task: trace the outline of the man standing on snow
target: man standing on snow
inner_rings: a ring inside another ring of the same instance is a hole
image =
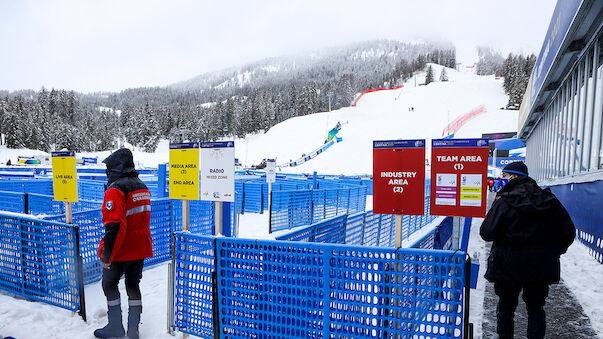
[[[550,190],[540,188],[534,180],[528,176],[528,167],[522,162],[512,162],[503,169],[503,178],[510,181],[499,190],[494,202],[480,228],[480,234],[484,240],[493,242],[488,262],[488,266],[485,276],[487,280],[494,283],[495,292],[499,298],[497,310],[497,332],[500,339],[513,338],[514,332],[514,313],[517,306],[519,293],[523,290],[523,299],[526,304],[528,315],[527,339],[544,338],[546,326],[544,307],[550,284],[560,283],[560,255],[564,253],[573,241],[575,236],[575,227],[568,213]]]
[[[106,172],[108,180],[108,188],[105,193],[102,209],[102,218],[105,228],[105,235],[98,248],[98,255],[101,260],[103,269],[102,285],[104,293],[107,299],[108,311],[108,324],[103,328],[95,330],[94,335],[98,338],[124,337],[125,332],[122,321],[121,305],[118,284],[121,276],[125,274],[125,285],[129,300],[129,306],[127,334],[129,338],[139,338],[138,327],[142,310],[141,295],[139,285],[142,275],[144,259],[152,256],[152,244],[149,226],[151,210],[150,192],[147,187],[138,177],[138,172],[134,169],[133,157],[130,149],[122,148],[113,153],[102,162],[106,164]]]

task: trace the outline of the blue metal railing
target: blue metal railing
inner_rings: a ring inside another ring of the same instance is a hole
[[[366,338],[413,337],[462,338],[465,323],[466,269],[465,254],[460,252],[413,249],[380,248],[330,244],[207,237],[178,232],[175,237],[175,330],[207,338],[218,332],[220,338],[282,337],[293,338],[326,338],[333,337]]]

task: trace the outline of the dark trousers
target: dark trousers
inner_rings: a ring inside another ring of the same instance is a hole
[[[500,339],[512,339],[514,334],[514,316],[515,310],[518,304],[518,296],[523,288],[523,299],[526,305],[528,316],[527,339],[540,339],[544,338],[546,327],[546,320],[544,307],[549,288],[548,284],[542,283],[537,283],[523,284],[504,282],[495,282],[494,286],[495,292],[499,298],[497,309],[497,332]]]
[[[144,264],[144,260],[135,260],[137,261],[117,262],[112,262],[109,269],[103,268],[102,287],[107,300],[110,305],[115,303],[119,304],[120,296],[118,285],[121,276],[125,274],[125,285],[127,294],[130,301],[134,300],[140,302],[141,298],[141,294],[139,284],[142,277],[142,272]]]

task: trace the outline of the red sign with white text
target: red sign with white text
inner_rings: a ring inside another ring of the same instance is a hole
[[[474,217],[486,217],[486,191],[488,156],[488,139],[438,139],[432,141],[430,215]]]
[[[424,215],[425,179],[425,140],[386,140],[373,142],[373,213],[388,214]]]

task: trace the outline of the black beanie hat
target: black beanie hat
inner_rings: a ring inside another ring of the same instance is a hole
[[[515,162],[509,163],[509,164],[505,166],[502,172],[504,172],[521,175],[526,176],[528,176],[528,169],[524,162],[518,161]]]

